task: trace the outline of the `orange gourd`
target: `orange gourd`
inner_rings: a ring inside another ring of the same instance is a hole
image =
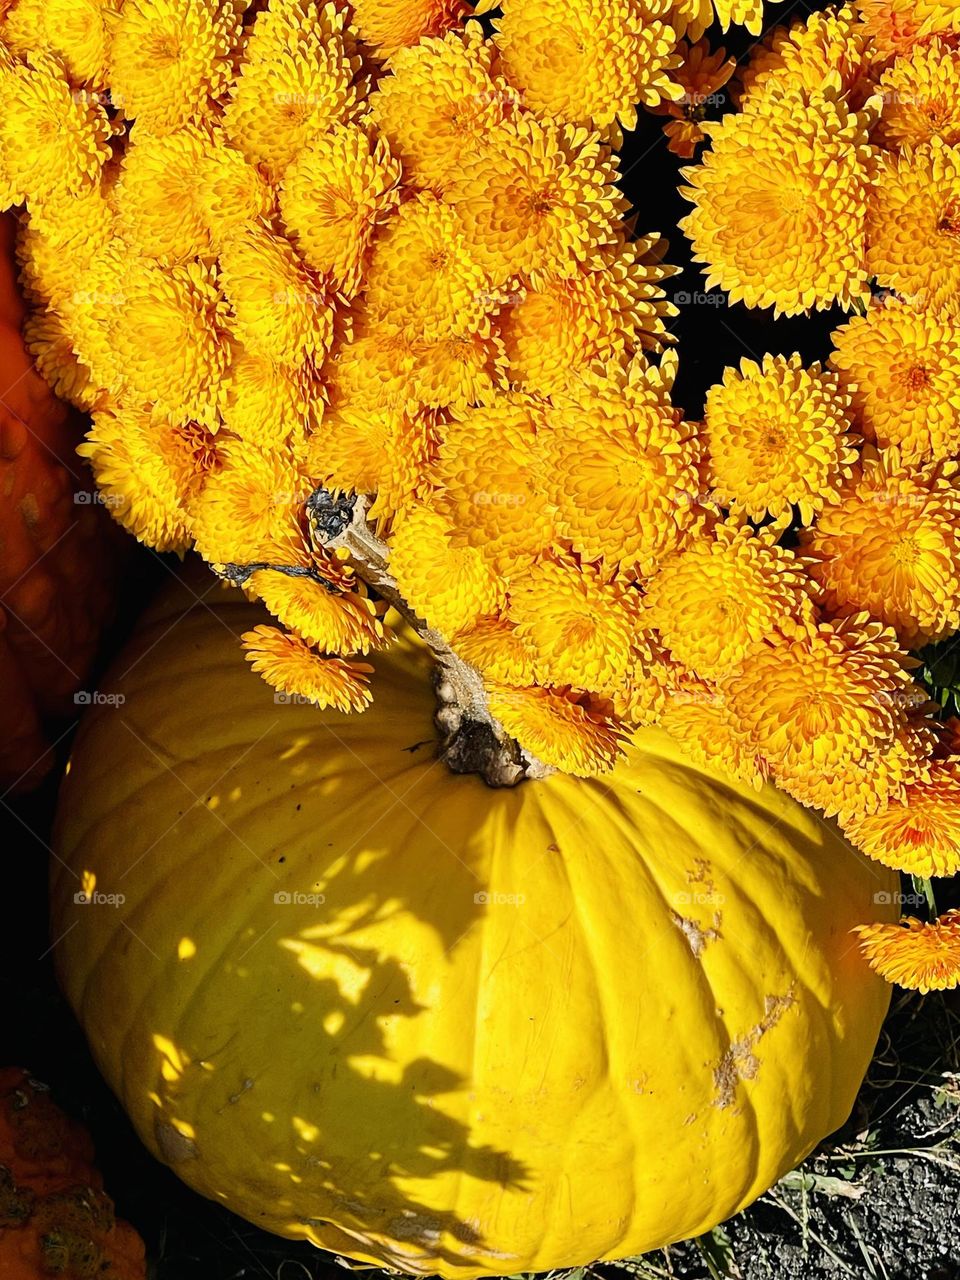
[[[145,1280],[144,1245],[132,1227],[115,1219],[112,1200],[103,1192],[101,1176],[93,1165],[93,1147],[87,1132],[57,1109],[45,1089],[19,1068],[0,1069],[0,1275],[5,1280],[39,1280],[54,1276],[67,1280]]]
[[[53,763],[47,732],[50,721],[74,711],[74,696],[88,678],[104,625],[112,606],[119,539],[107,512],[95,502],[93,482],[75,451],[83,433],[80,416],[54,396],[36,370],[21,335],[25,307],[18,287],[14,249],[16,218],[9,213],[0,218],[0,792],[33,784]]]

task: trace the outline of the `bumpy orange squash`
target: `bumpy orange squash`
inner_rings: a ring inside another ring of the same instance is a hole
[[[94,708],[82,726],[63,793],[53,872],[53,926],[62,981],[103,1071],[148,1145],[192,1186],[271,1230],[409,1272],[467,1277],[533,1271],[629,1255],[703,1231],[750,1202],[846,1118],[874,1046],[890,991],[864,964],[850,930],[863,921],[893,918],[894,876],[857,855],[832,827],[770,786],[758,793],[695,766],[659,731],[642,732],[624,764],[602,782],[557,776],[494,792],[473,776],[452,776],[434,758],[429,655],[410,638],[379,660],[373,709],[359,717],[324,712],[273,693],[244,670],[235,636],[263,616],[235,595],[191,608],[191,597],[172,595],[155,607],[105,687],[126,701]]]
[[[0,1069],[0,1275],[5,1280],[40,1280],[55,1276],[63,1280],[143,1280],[145,1274],[144,1243],[128,1224],[115,1220],[112,1203],[102,1189],[101,1176],[93,1165],[93,1146],[86,1131],[66,1117],[51,1101],[47,1092],[19,1068]]]
[[[45,722],[74,711],[74,695],[87,679],[114,596],[118,535],[106,512],[95,502],[93,481],[74,452],[83,434],[79,417],[53,395],[34,367],[20,334],[25,312],[17,281],[14,254],[15,216],[0,215],[0,602],[0,790],[30,785],[52,765]]]

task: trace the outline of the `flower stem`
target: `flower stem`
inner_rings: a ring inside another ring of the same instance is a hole
[[[328,552],[346,552],[356,575],[401,614],[433,653],[437,663],[434,683],[438,704],[435,721],[440,737],[438,755],[454,773],[476,773],[491,787],[514,786],[523,781],[548,776],[554,770],[527,754],[491,714],[482,674],[456,654],[443,636],[419,617],[409,606],[389,568],[389,548],[367,521],[368,501],[364,496],[336,500],[325,490],[316,490],[306,505],[314,543]]]

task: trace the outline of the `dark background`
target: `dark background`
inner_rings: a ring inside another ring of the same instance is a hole
[[[94,1067],[82,1035],[58,991],[53,975],[46,910],[48,843],[59,774],[69,748],[70,732],[60,743],[57,766],[41,789],[28,797],[4,796],[0,802],[0,836],[5,874],[0,899],[0,991],[4,1045],[0,1062],[21,1065],[50,1085],[59,1104],[92,1129],[106,1185],[120,1212],[145,1237],[154,1280],[239,1280],[257,1276],[281,1280],[303,1280],[342,1273],[329,1256],[258,1231],[220,1206],[200,1199],[147,1154]],[[669,326],[678,339],[680,360],[675,398],[691,419],[701,416],[705,389],[721,377],[724,367],[748,356],[799,351],[806,361],[823,360],[830,349],[829,333],[844,318],[839,311],[774,321],[772,314],[700,302],[684,304]],[[703,275],[691,262],[686,241],[675,227],[689,207],[677,192],[683,162],[668,151],[660,117],[645,115],[622,151],[623,188],[635,206],[637,233],[659,230],[670,240],[669,260],[683,271],[666,283],[668,296],[706,294]],[[177,561],[141,550],[130,565],[118,616],[129,619],[174,570]],[[733,31],[726,39],[712,31],[713,40],[741,58],[755,41],[745,33]],[[810,12],[804,4],[770,6],[767,19],[778,24]],[[105,662],[124,640],[124,626],[116,626],[105,646]],[[941,885],[938,895],[950,903]]]

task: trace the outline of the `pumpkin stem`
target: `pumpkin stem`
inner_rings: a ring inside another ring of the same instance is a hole
[[[306,504],[312,539],[325,550],[347,555],[356,575],[405,618],[433,653],[437,663],[434,682],[438,705],[435,721],[440,737],[438,755],[454,773],[476,773],[491,787],[514,786],[523,781],[547,776],[555,771],[528,754],[491,714],[481,672],[457,655],[443,636],[419,617],[407,604],[389,568],[390,549],[371,527],[367,519],[368,499],[363,495],[336,497],[325,489],[317,489]]]

